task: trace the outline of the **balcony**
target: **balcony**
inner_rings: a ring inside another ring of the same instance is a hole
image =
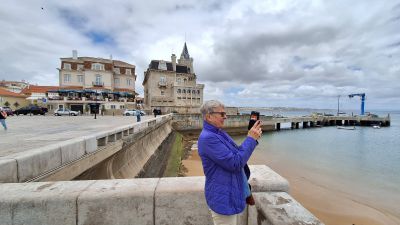
[[[95,87],[104,87],[104,82],[92,82],[92,86]]]
[[[167,87],[167,82],[163,81],[159,81],[158,84],[159,87]]]

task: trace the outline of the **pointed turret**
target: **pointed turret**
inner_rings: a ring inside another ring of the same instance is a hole
[[[186,43],[185,41],[184,46],[181,54],[181,58],[188,59],[190,59],[190,57],[187,47]]]
[[[190,73],[194,73],[193,64],[193,58],[190,57],[186,43],[185,41],[184,45],[180,58],[179,60],[178,58],[178,64],[187,66],[189,74]]]

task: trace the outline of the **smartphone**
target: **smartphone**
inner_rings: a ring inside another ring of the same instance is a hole
[[[250,117],[248,128],[249,131],[253,126],[258,119],[259,121],[260,113],[256,111],[252,111]]]

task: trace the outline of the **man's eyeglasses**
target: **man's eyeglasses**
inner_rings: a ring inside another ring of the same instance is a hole
[[[211,112],[211,114],[219,114],[221,117],[225,117],[226,116],[226,112]]]

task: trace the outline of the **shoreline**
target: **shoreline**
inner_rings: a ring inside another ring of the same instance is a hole
[[[318,181],[312,181],[301,175],[297,168],[289,168],[287,165],[281,166],[273,162],[266,165],[288,180],[290,189],[289,194],[291,195],[308,210],[327,225],[341,225],[345,224],[354,225],[396,225],[400,224],[400,218],[384,210],[377,207],[373,207],[352,198],[344,193],[340,192],[318,184]],[[184,176],[204,176],[200,158],[198,154],[197,150],[192,150],[186,159],[182,160],[182,164],[186,169]],[[267,164],[256,159],[255,161],[253,156],[249,159],[249,164]]]

